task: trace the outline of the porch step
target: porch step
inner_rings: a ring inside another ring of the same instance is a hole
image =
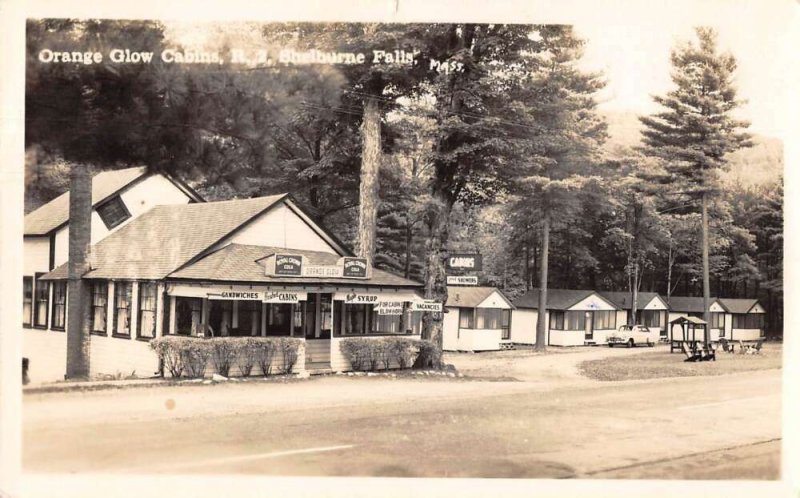
[[[324,374],[328,373],[332,373],[330,362],[307,362],[305,365],[305,369],[312,375]]]

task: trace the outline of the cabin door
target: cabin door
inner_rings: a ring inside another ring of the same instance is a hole
[[[585,314],[585,340],[593,340],[593,312],[587,311]]]

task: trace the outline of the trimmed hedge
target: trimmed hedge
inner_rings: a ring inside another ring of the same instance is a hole
[[[198,378],[205,375],[210,360],[216,372],[224,376],[229,376],[232,366],[236,365],[242,376],[249,376],[257,364],[262,375],[267,376],[273,373],[272,363],[277,351],[282,355],[282,367],[278,373],[291,373],[297,361],[302,343],[300,339],[288,337],[220,337],[212,338],[173,336],[166,336],[150,340],[150,346],[156,353],[163,368],[162,376],[166,370],[173,377],[177,378],[183,376]]]
[[[340,340],[340,350],[350,363],[353,370],[360,371],[375,371],[381,367],[385,370],[389,370],[394,363],[402,369],[410,368],[421,351],[428,351],[429,345],[436,347],[432,342],[412,339],[404,337],[390,337],[374,338],[353,337]]]

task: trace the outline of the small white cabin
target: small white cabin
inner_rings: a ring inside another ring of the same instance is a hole
[[[503,344],[511,342],[511,312],[513,305],[500,290],[494,287],[448,286],[448,296],[443,326],[443,349],[447,351],[485,351],[501,349]]]

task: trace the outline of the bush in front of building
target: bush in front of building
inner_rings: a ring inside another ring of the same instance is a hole
[[[181,377],[184,369],[184,362],[188,343],[186,342],[192,339],[186,337],[168,336],[153,339],[149,342],[150,346],[158,356],[161,367],[162,377],[165,369],[169,372],[171,376],[176,378]]]
[[[201,338],[182,338],[185,339],[181,344],[181,356],[184,370],[189,377],[196,378],[200,378],[204,377],[207,367],[208,361],[212,354],[211,344],[207,341]]]
[[[241,346],[238,338],[223,337],[221,338],[214,338],[210,341],[212,354],[211,358],[216,371],[220,375],[228,377],[230,373],[230,369],[239,354]]]
[[[263,376],[269,376],[272,372],[272,363],[278,346],[276,338],[250,338],[248,341],[248,347],[252,352],[256,362]]]
[[[302,347],[302,342],[300,339],[288,337],[280,337],[277,349],[282,352],[283,366],[283,373],[291,374],[299,356],[300,347]]]
[[[410,367],[418,353],[420,341],[403,337],[365,338],[344,338],[340,342],[340,350],[350,363],[352,369],[358,371],[377,371],[379,364],[385,370],[389,370],[392,365],[397,365],[402,369]]]

